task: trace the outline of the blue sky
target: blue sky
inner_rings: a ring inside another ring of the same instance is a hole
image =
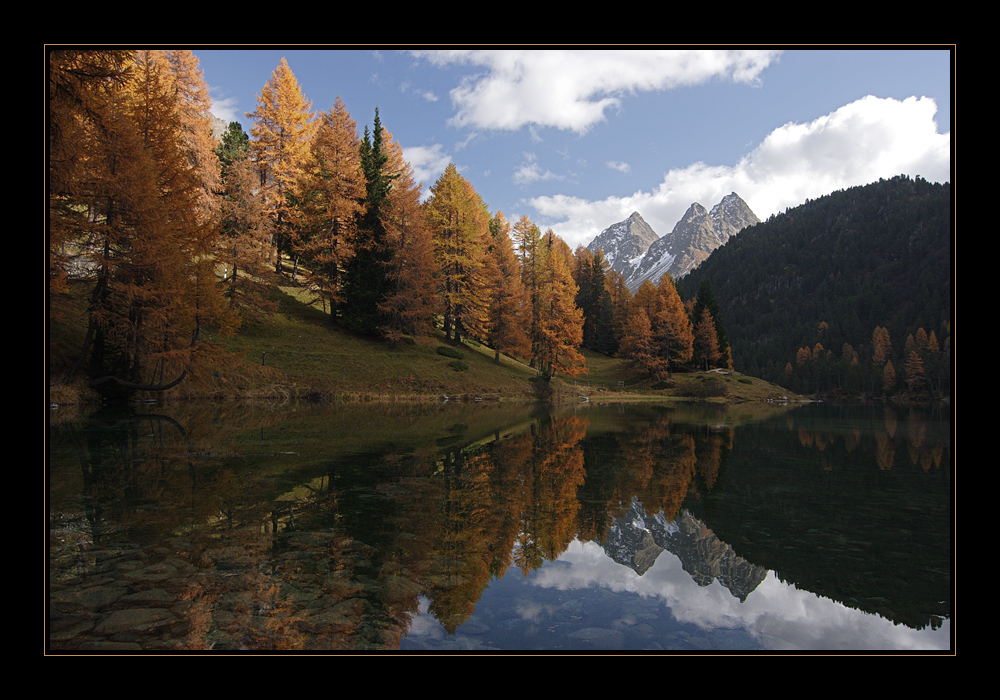
[[[903,173],[939,182],[951,180],[952,51],[934,48],[685,50],[595,49],[454,49],[436,50],[303,48],[282,47],[194,49],[211,92],[215,116],[241,122],[249,134],[256,97],[284,56],[316,113],[330,109],[339,95],[361,130],[372,124],[375,107],[427,191],[451,161],[494,211],[501,210],[511,222],[525,214],[544,230],[550,227],[573,247],[586,244],[607,227],[637,210],[659,235],[668,233],[693,201],[709,208],[735,190],[761,218],[836,190]]]

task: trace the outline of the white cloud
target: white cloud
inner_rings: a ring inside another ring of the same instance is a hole
[[[523,185],[544,180],[557,180],[562,178],[548,170],[543,170],[537,162],[537,156],[533,153],[524,153],[524,160],[512,177],[512,181],[518,185]]]
[[[212,97],[211,113],[216,117],[224,120],[227,124],[234,121],[239,122],[244,116],[243,112],[237,108],[237,99],[233,97],[221,98]],[[209,93],[218,92],[220,88],[212,88]]]
[[[593,202],[568,196],[536,197],[529,202],[553,230],[572,247],[588,243],[605,228],[637,210],[660,236],[670,232],[691,203],[696,201],[709,208],[735,190],[761,219],[814,198],[845,188],[904,174],[942,183],[950,179],[950,135],[938,133],[934,117],[938,108],[933,99],[912,97],[902,101],[867,96],[806,124],[788,123],[774,130],[751,152],[734,165],[707,165],[701,162],[667,172],[662,182],[652,190]]]
[[[450,156],[443,152],[443,147],[439,144],[428,146],[403,147],[403,159],[410,164],[414,172],[414,177],[417,182],[423,183],[425,195],[443,172],[451,160]]]
[[[742,601],[717,580],[706,585],[696,582],[677,556],[664,551],[643,575],[611,560],[597,543],[573,540],[555,562],[547,563],[534,573],[528,585],[566,591],[599,588],[614,592],[630,592],[646,598],[660,600],[677,620],[707,630],[722,628],[742,630],[770,650],[819,650],[840,651],[856,649],[899,650],[947,650],[950,644],[950,628],[948,622],[938,629],[913,630],[876,615],[853,609],[835,601],[783,582],[772,572]]]
[[[437,102],[439,98],[432,90],[424,90],[413,87],[409,81],[405,81],[400,84],[400,92],[404,94],[415,94],[426,102]]]
[[[629,173],[631,169],[629,164],[621,161],[609,161],[605,164],[609,168],[624,173]]]
[[[622,95],[639,91],[655,91],[702,83],[716,77],[753,85],[759,82],[761,73],[780,53],[763,50],[447,50],[413,52],[437,65],[470,64],[487,70],[466,77],[450,94],[457,111],[451,122],[455,126],[508,130],[534,125],[583,132],[604,119],[607,110],[619,108]]]

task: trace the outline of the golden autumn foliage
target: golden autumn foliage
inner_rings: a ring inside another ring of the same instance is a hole
[[[651,324],[645,308],[637,305],[630,312],[625,326],[619,351],[619,356],[630,360],[637,366],[648,372],[654,372],[656,367]]]
[[[487,293],[487,313],[485,324],[487,339],[495,351],[495,362],[500,363],[500,352],[528,360],[531,354],[531,343],[526,330],[530,321],[530,300],[521,280],[518,262],[509,233],[510,227],[502,212],[498,212],[493,219],[492,225],[493,231],[491,248],[485,260],[485,278]]]
[[[669,275],[665,275],[657,286],[646,279],[629,301],[629,311],[623,332],[619,356],[629,359],[649,375],[657,376],[664,372],[671,374],[674,363],[682,364],[691,361],[694,348],[694,335],[686,310]]]
[[[310,145],[317,126],[311,103],[304,95],[286,60],[283,58],[257,97],[256,111],[245,113],[253,122],[251,133],[254,161],[257,165],[266,209],[274,221],[274,243],[276,251],[276,268],[280,273],[282,252],[290,249],[293,226],[296,222],[297,213],[288,197],[294,193],[299,180],[305,173],[310,159]]]
[[[386,337],[391,342],[397,342],[403,333],[421,337],[430,336],[433,316],[439,311],[440,303],[437,293],[437,269],[434,257],[434,241],[421,200],[421,185],[415,181],[412,168],[403,158],[401,146],[386,133],[387,170],[394,183],[389,192],[383,218],[388,244],[394,251],[393,261],[388,272],[390,287],[389,294],[380,308],[388,319]]]
[[[183,51],[103,52],[102,51],[52,51],[49,65],[50,111],[50,210],[51,216],[50,263],[52,291],[59,292],[69,269],[87,268],[93,281],[87,331],[77,368],[86,363],[93,387],[111,395],[174,386],[186,375],[197,354],[200,328],[209,322],[221,329],[232,327],[215,284],[212,256],[218,231],[217,208],[210,199],[219,181],[219,163],[212,153],[207,91],[192,55]],[[79,252],[74,258],[68,254],[70,246]]]
[[[610,270],[601,252],[575,251],[550,229],[543,233],[526,215],[511,223],[499,211],[492,215],[474,186],[449,163],[425,198],[399,143],[382,127],[376,108],[374,132],[359,139],[358,128],[342,100],[317,115],[284,57],[260,90],[247,134],[234,122],[221,143],[213,136],[210,98],[194,53],[185,50],[53,51],[49,74],[49,288],[56,295],[65,291],[71,273],[93,280],[87,330],[78,365],[96,378],[126,389],[172,387],[206,348],[199,340],[202,327],[229,334],[248,320],[264,320],[276,307],[273,282],[284,273],[282,257],[293,260],[291,286],[303,286],[333,322],[356,333],[397,343],[405,336],[429,337],[438,322],[453,343],[471,339],[489,345],[498,363],[502,353],[523,359],[546,377],[587,373],[581,348],[634,360],[653,378],[692,361],[696,336],[673,281],[645,285],[633,298],[620,273]],[[704,332],[699,337],[699,360],[713,357]]]
[[[881,366],[887,361],[891,354],[892,350],[892,346],[888,330],[882,327],[876,327],[873,333],[872,341],[873,353],[873,363],[877,366]]]
[[[276,307],[268,296],[270,285],[265,281],[269,273],[271,236],[270,221],[257,188],[257,171],[248,156],[232,161],[224,180],[223,198],[221,204],[222,229],[217,248],[217,259],[221,264],[226,297],[232,310],[245,320],[260,320]]]
[[[356,124],[338,96],[333,107],[321,115],[300,175],[295,184],[295,197],[298,203],[298,222],[292,242],[293,249],[308,267],[310,286],[330,308],[331,316],[336,316],[336,306],[341,301],[340,286],[340,272],[344,263],[353,253],[357,219],[365,192],[364,175],[361,168],[360,147]]]
[[[489,216],[481,199],[469,182],[459,174],[454,164],[450,163],[432,187],[430,196],[425,205],[428,221],[434,234],[443,304],[445,336],[457,341],[468,334],[482,336],[482,320],[484,316],[484,295],[483,268],[489,237]]]
[[[536,302],[538,306],[539,330],[537,350],[536,354],[540,369],[550,373],[561,372],[574,377],[587,371],[585,361],[579,349],[582,342],[583,326],[583,313],[575,304],[577,288],[570,271],[572,254],[565,243],[549,229],[543,239],[543,251],[538,269]]]
[[[541,308],[539,279],[540,271],[541,233],[538,228],[526,215],[522,215],[513,227],[513,239],[519,259],[521,280],[529,298],[530,320],[528,331],[531,348],[530,366],[535,367],[537,353],[540,342],[540,314]]]
[[[706,370],[717,362],[721,356],[719,343],[713,318],[709,310],[705,308],[697,322],[694,330],[695,346],[699,356],[703,361]]]

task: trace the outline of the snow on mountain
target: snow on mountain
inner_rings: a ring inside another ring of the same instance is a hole
[[[716,249],[745,227],[760,221],[741,197],[734,192],[725,197],[709,211],[695,201],[669,234],[659,238],[637,212],[624,221],[611,226],[594,239],[588,247],[591,252],[601,249],[611,268],[621,272],[629,289],[634,293],[646,278],[656,284],[665,272],[677,279],[691,271]]]
[[[652,243],[659,237],[637,212],[634,212],[625,220],[612,225],[606,229],[587,246],[588,250],[593,254],[600,248],[611,269],[620,271],[633,266],[635,260],[640,260]]]

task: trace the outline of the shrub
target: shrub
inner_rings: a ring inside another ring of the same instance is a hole
[[[457,350],[449,346],[439,345],[436,350],[437,353],[444,356],[458,359],[462,359],[462,354]]]
[[[460,359],[456,359],[448,363],[450,367],[451,367],[457,371],[463,371],[468,370],[469,367],[467,363]]]
[[[544,402],[551,402],[555,393],[551,386],[549,378],[543,374],[529,380],[532,384],[534,388],[534,392],[537,400]]]
[[[679,393],[683,396],[694,398],[705,398],[725,396],[727,392],[724,384],[716,379],[712,378],[699,377],[700,381],[696,383],[692,382],[687,384]]]

